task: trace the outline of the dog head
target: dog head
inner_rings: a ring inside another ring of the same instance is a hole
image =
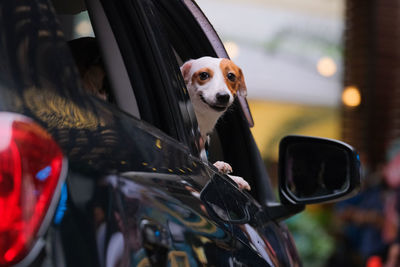
[[[233,102],[236,95],[246,96],[247,91],[242,70],[230,60],[226,59],[206,57],[187,61],[182,65],[181,70],[187,88],[196,114],[201,132],[203,136],[211,132],[217,120],[223,113]]]

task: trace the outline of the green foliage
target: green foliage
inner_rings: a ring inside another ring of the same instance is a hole
[[[286,223],[293,236],[300,256],[304,266],[311,266],[315,267],[324,266],[329,257],[333,253],[334,247],[334,239],[329,235],[323,222],[326,218],[326,214],[311,213],[306,211],[294,216],[286,221]]]

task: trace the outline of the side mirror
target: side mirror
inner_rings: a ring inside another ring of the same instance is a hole
[[[281,202],[289,204],[309,204],[348,198],[358,192],[360,185],[360,164],[359,157],[354,148],[347,144],[339,141],[329,139],[303,136],[293,136],[285,136],[281,141],[279,151],[279,187]]]

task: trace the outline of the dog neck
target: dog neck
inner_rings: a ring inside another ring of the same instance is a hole
[[[204,140],[207,140],[207,135],[211,134],[214,128],[216,123],[223,113],[224,112],[214,112],[203,109],[197,110],[195,108],[195,111],[201,135]]]

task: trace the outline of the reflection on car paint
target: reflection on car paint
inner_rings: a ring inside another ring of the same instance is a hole
[[[129,244],[130,257],[122,253],[115,253],[111,249],[106,256],[106,261],[131,263],[131,265],[146,262],[145,257],[149,258],[150,263],[163,265],[166,260],[177,263],[181,261],[189,266],[196,266],[214,262],[217,257],[217,252],[224,254],[229,258],[231,254],[230,249],[231,240],[228,233],[220,227],[211,222],[204,214],[205,209],[200,208],[196,211],[187,208],[187,199],[191,198],[191,206],[197,202],[197,206],[202,205],[196,194],[186,189],[189,184],[178,182],[182,179],[178,176],[170,175],[161,185],[157,178],[139,178],[140,174],[135,175],[127,173],[123,177],[111,176],[106,178],[107,183],[113,187],[113,193],[116,205],[113,209],[114,219],[118,228],[112,231],[114,237],[108,245],[119,247],[123,244]],[[153,187],[149,188],[137,183],[136,181],[152,183]],[[140,221],[140,231],[135,231],[137,226],[133,225],[134,221]],[[172,251],[181,251],[173,257],[167,255]],[[177,202],[177,199],[185,199],[185,202]],[[183,259],[178,255],[190,255]],[[172,199],[171,194],[178,197]],[[145,176],[151,174],[141,173]],[[167,190],[168,194],[162,190]]]

